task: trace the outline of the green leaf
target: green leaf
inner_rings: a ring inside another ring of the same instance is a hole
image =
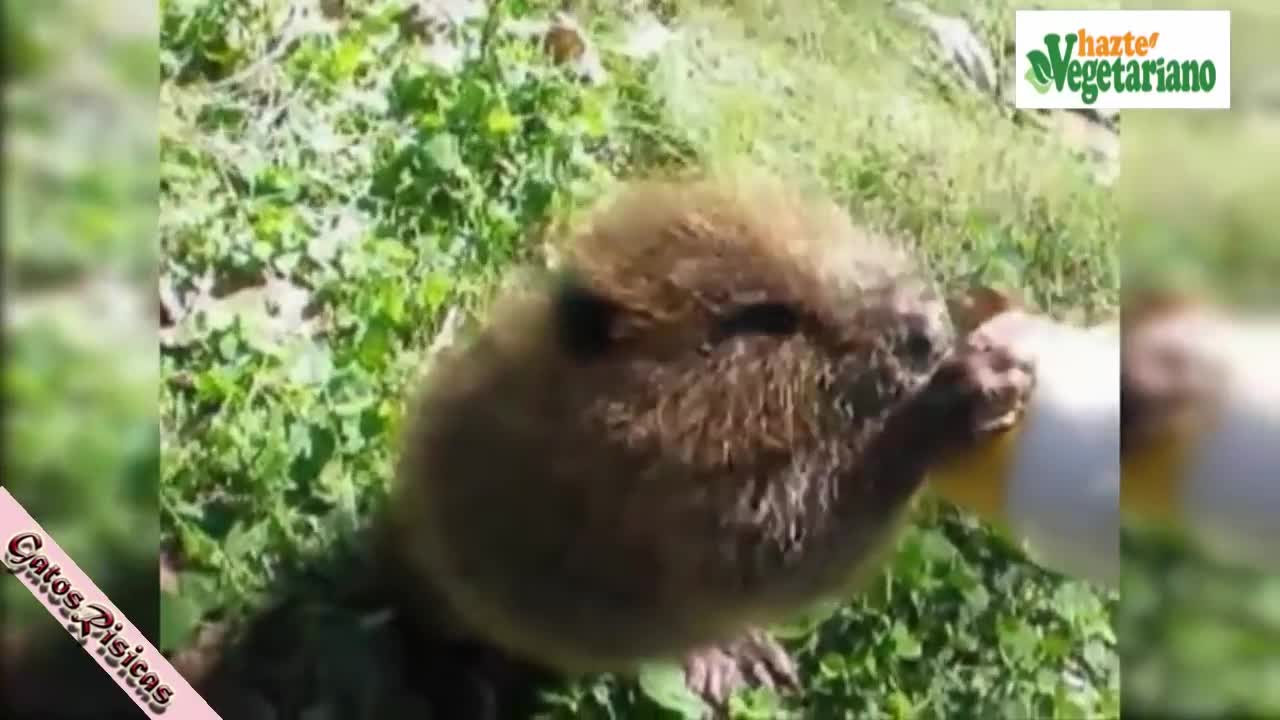
[[[968,608],[975,613],[980,613],[986,610],[990,602],[990,594],[983,585],[977,585],[964,591],[965,602]]]
[[[1101,612],[1100,604],[1096,596],[1092,594],[1084,584],[1076,582],[1067,582],[1057,588],[1053,596],[1053,604],[1059,615],[1073,625]]]
[[[372,370],[378,369],[384,366],[390,356],[392,338],[390,329],[382,319],[376,318],[367,325],[359,343],[358,356],[362,365]]]
[[[339,79],[349,78],[359,66],[365,47],[361,39],[353,37],[347,39],[340,44],[333,54],[331,67],[335,76]]]
[[[454,173],[463,168],[463,163],[457,138],[452,133],[442,132],[433,137],[426,146],[425,150],[428,156],[437,167],[447,172]]]
[[[638,674],[638,683],[642,692],[655,703],[690,720],[699,720],[705,716],[709,709],[705,702],[688,688],[683,670],[678,666],[666,663],[645,665]]]
[[[491,110],[488,114],[486,120],[486,127],[491,134],[498,135],[505,135],[513,131],[519,127],[520,123],[519,118],[512,114],[507,108],[499,106]]]
[[[936,530],[924,531],[920,539],[921,551],[923,558],[932,563],[943,563],[953,561],[958,554],[954,545],[940,532]]]
[[[915,708],[909,697],[899,690],[895,690],[889,695],[888,702],[891,715],[896,720],[903,720],[914,717],[916,713]]]
[[[289,370],[288,379],[291,383],[304,386],[321,385],[327,382],[331,376],[334,368],[331,352],[327,345],[314,342],[306,342],[297,353]]]
[[[730,717],[736,720],[775,720],[780,717],[782,706],[781,700],[776,693],[766,688],[751,688],[733,695],[729,698],[728,707]]]
[[[451,293],[454,284],[452,279],[441,273],[433,272],[426,277],[421,286],[420,291],[422,300],[428,309],[434,311],[440,308]]]
[[[202,614],[199,605],[188,595],[162,592],[160,599],[160,650],[167,651],[181,647],[186,643],[197,626]]]
[[[232,528],[224,540],[223,550],[227,557],[234,561],[244,559],[250,554],[260,550],[263,546],[263,540],[265,533],[265,528],[260,525],[254,525],[244,522],[237,522]]]
[[[608,132],[609,128],[608,107],[590,95],[584,102],[583,110],[579,118],[584,133],[589,137],[595,138],[604,137]]]
[[[1012,659],[1019,661],[1031,659],[1035,654],[1039,639],[1034,629],[1021,618],[1013,616],[1007,616],[1001,619],[997,630],[1001,647]]]
[[[906,626],[899,622],[894,624],[890,637],[892,641],[895,655],[900,658],[909,660],[919,658],[922,653],[922,646],[919,640],[913,636]]]

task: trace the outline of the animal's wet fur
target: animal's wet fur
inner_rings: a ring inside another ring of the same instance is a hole
[[[484,331],[433,366],[404,438],[400,483],[368,533],[351,536],[282,585],[282,596],[226,636],[194,642],[174,663],[223,717],[288,719],[317,711],[350,718],[526,718],[538,707],[538,692],[558,685],[556,670],[620,669],[645,656],[679,654],[696,644],[744,637],[746,625],[760,626],[826,594],[841,593],[874,558],[937,451],[965,435],[975,389],[964,367],[952,362],[932,370],[953,341],[944,313],[900,245],[856,228],[830,204],[808,202],[775,186],[695,183],[635,185],[568,242],[561,271],[503,297]]]
[[[730,639],[748,625],[769,623],[848,588],[879,551],[908,500],[920,486],[943,404],[910,402],[953,343],[945,308],[901,243],[857,227],[833,204],[796,193],[780,184],[707,180],[634,184],[599,210],[563,247],[563,264],[546,282],[499,301],[480,336],[437,361],[414,407],[391,508],[404,575],[424,592],[439,592],[464,626],[511,652],[569,670],[616,670],[653,657],[677,657],[693,647]]]
[[[421,594],[407,604],[383,560],[382,527],[375,522],[372,527],[341,538],[323,552],[304,560],[280,578],[275,596],[244,617],[206,623],[193,640],[171,658],[174,665],[219,715],[230,720],[299,720],[314,716],[356,720],[427,719],[525,720],[541,709],[539,693],[559,687],[559,678],[538,667],[520,661],[483,642],[451,632],[448,618]]]

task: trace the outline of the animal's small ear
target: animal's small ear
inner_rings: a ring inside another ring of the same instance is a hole
[[[617,325],[622,313],[622,308],[612,300],[576,282],[568,280],[558,290],[554,309],[556,330],[559,335],[559,341],[567,353],[579,359],[586,360],[598,357],[608,352],[615,342]]]
[[[984,286],[977,286],[969,289],[963,293],[948,300],[948,310],[957,331],[965,335],[998,314],[1023,307],[1022,300],[1010,292]]]

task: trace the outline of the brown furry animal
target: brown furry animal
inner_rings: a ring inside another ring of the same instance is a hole
[[[684,657],[689,685],[717,704],[742,683],[795,682],[790,660],[759,628],[855,587],[881,551],[932,461],[1006,421],[986,422],[1018,405],[1030,372],[991,346],[961,358],[948,358],[954,340],[945,307],[901,246],[855,227],[832,203],[811,201],[780,186],[690,181],[632,185],[567,244],[562,268],[545,286],[506,298],[476,340],[438,362],[414,408],[390,509],[403,572],[421,593],[438,598],[466,628],[515,655],[569,672],[625,671],[648,659]]]

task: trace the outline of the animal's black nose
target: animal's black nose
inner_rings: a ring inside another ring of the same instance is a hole
[[[921,360],[927,360],[933,353],[934,345],[934,341],[926,331],[920,330],[911,330],[909,333],[906,346],[906,352],[913,358]]]
[[[918,367],[932,364],[947,348],[949,329],[938,314],[925,311],[911,311],[904,314],[902,318],[904,333],[903,343],[901,352],[910,363]]]

